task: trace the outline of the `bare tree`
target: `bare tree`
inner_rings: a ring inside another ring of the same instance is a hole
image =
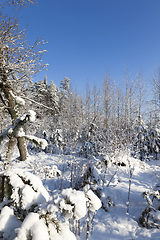
[[[142,116],[145,109],[145,105],[147,101],[146,96],[146,84],[143,79],[142,73],[140,70],[137,76],[137,82],[136,86],[137,92],[136,90],[137,94],[136,92],[137,98],[137,109],[138,123],[140,127],[142,123]]]
[[[92,102],[91,95],[91,91],[88,80],[86,86],[85,101],[83,102],[85,102],[84,106],[85,112],[85,119],[87,128],[87,132],[88,131],[90,124],[93,119],[92,114],[92,110],[91,112],[92,108]]]
[[[99,87],[98,89],[96,85],[94,85],[93,88],[92,92],[93,98],[92,96],[93,100],[93,119],[97,120],[96,121],[96,123],[100,123],[101,122],[102,114],[101,108],[100,104],[102,99],[101,98],[101,93]]]
[[[155,123],[157,123],[159,119],[159,115],[160,101],[160,67],[157,72],[154,72],[154,75],[152,77],[153,95],[153,99],[152,102],[154,111],[151,112],[154,113],[154,119]]]
[[[111,114],[111,107],[112,91],[112,85],[111,80],[109,74],[107,74],[106,73],[105,78],[103,82],[103,92],[104,108],[104,121],[105,127],[107,130],[109,126],[109,122]]]
[[[135,80],[132,78],[131,77],[129,73],[128,67],[126,67],[126,72],[124,82],[125,82],[125,86],[124,103],[125,103],[124,110],[124,123],[126,135],[126,139],[125,141],[127,142],[131,140],[131,130],[133,125],[133,121],[135,117],[136,109],[135,98],[136,100],[135,93],[135,89],[136,83],[135,85]]]

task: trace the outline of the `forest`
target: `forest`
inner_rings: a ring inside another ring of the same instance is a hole
[[[28,44],[24,30],[20,30],[17,18],[3,15],[3,7],[8,5],[12,8],[22,7],[35,2],[28,0],[16,0],[12,1],[6,0],[1,4],[0,39],[0,170],[0,239],[13,240],[50,240],[55,239],[59,240],[130,239],[159,239],[160,230],[160,185],[159,181],[160,167],[160,123],[159,119],[160,89],[160,74],[159,69],[154,71],[148,87],[141,70],[133,79],[127,67],[120,88],[108,73],[105,74],[102,86],[91,86],[86,82],[85,90],[82,95],[76,90],[72,88],[72,81],[67,77],[59,81],[59,87],[44,74],[44,80],[34,81],[35,74],[47,68],[47,64],[43,65],[41,60],[46,50],[42,49],[45,43],[42,39],[38,39],[33,46]]]

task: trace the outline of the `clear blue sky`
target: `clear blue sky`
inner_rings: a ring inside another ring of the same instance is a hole
[[[29,42],[32,42],[42,35],[49,43],[45,46],[48,52],[43,56],[43,61],[49,63],[49,71],[38,74],[35,80],[37,81],[44,78],[45,73],[48,78],[48,82],[52,79],[58,87],[60,82],[65,76],[71,78],[72,85],[77,87],[81,92],[85,88],[87,79],[90,84],[95,83],[100,86],[103,81],[105,72],[109,71],[112,78],[119,84],[121,84],[122,79],[125,74],[125,66],[129,65],[129,70],[133,78],[142,69],[144,80],[149,81],[153,72],[160,64],[160,0],[44,0],[38,0],[38,5],[32,6],[25,8],[20,11],[20,23],[22,28],[29,24],[27,30]]]

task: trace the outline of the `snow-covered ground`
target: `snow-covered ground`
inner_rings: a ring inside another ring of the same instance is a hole
[[[160,167],[156,165],[160,165],[160,161],[149,162],[149,164],[138,162],[137,164],[135,159],[135,167],[132,178],[131,184],[130,201],[129,208],[129,212],[127,215],[127,203],[128,199],[129,179],[129,174],[126,168],[122,167],[118,169],[118,173],[117,182],[119,183],[112,186],[107,189],[110,194],[112,199],[114,199],[115,206],[110,208],[108,213],[101,209],[96,214],[94,226],[94,230],[93,234],[90,239],[94,240],[99,239],[104,240],[108,239],[112,240],[121,239],[125,240],[138,239],[160,239],[160,229],[147,229],[142,227],[138,224],[138,220],[140,215],[147,205],[146,201],[142,196],[142,192],[148,190],[152,190],[155,185],[159,180],[160,172]]]
[[[124,240],[139,239],[160,239],[160,229],[156,228],[147,229],[139,225],[138,220],[143,210],[148,206],[146,201],[142,195],[143,192],[152,190],[159,181],[160,171],[160,160],[156,161],[152,161],[145,163],[133,158],[128,157],[126,154],[118,154],[114,162],[124,163],[116,165],[112,163],[109,163],[107,168],[96,159],[90,160],[80,158],[76,158],[72,156],[56,155],[45,154],[44,151],[36,154],[31,154],[26,162],[19,162],[18,160],[14,160],[10,163],[9,168],[16,172],[23,169],[27,172],[31,172],[40,177],[46,189],[51,193],[57,189],[61,190],[76,186],[78,181],[78,177],[82,179],[88,165],[91,166],[95,184],[92,185],[93,190],[99,191],[99,193],[103,202],[103,208],[100,208],[93,217],[90,222],[90,227],[89,240],[114,240],[119,239]],[[81,240],[86,240],[86,233],[82,231],[79,237],[77,229],[76,239]],[[82,225],[85,224],[86,218],[82,221]],[[128,195],[129,189],[130,185],[130,195]],[[0,168],[3,169],[1,164]],[[6,223],[6,229],[8,226]]]

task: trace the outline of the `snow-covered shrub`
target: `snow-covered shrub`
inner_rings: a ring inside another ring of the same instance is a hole
[[[82,155],[87,158],[87,157],[92,156],[99,156],[102,151],[103,151],[104,145],[104,140],[102,135],[96,124],[92,123],[91,123],[89,127],[89,129],[87,133],[85,130],[82,132],[82,135],[80,141],[82,144],[81,148],[79,152],[80,155]]]
[[[133,143],[134,145],[133,149],[134,149],[135,156],[139,158],[141,160],[143,160],[148,157],[149,151],[149,143],[148,132],[148,128],[144,125],[145,126],[140,126],[136,128],[135,135]]]
[[[56,129],[53,135],[52,136],[51,140],[53,144],[54,143],[57,147],[61,148],[61,147],[63,144],[62,145],[63,141],[62,134],[60,129]]]
[[[75,235],[70,231],[68,219],[80,220],[86,216],[88,210],[94,212],[101,207],[101,202],[97,196],[88,188],[83,191],[72,190],[71,188],[62,190],[62,192],[57,190],[53,193],[49,194],[38,177],[26,171],[18,169],[13,171],[5,171],[1,173],[1,177],[5,177],[4,184],[8,184],[9,191],[4,194],[1,191],[0,216],[0,237],[9,240],[26,240],[30,239],[47,240],[57,239],[62,240],[76,240]],[[1,190],[3,184],[1,180]]]
[[[45,177],[48,178],[53,178],[61,175],[61,171],[59,170],[58,169],[56,165],[51,165],[53,166],[47,166],[43,167],[43,172],[45,173]]]
[[[102,158],[102,163],[104,163],[106,167],[106,168],[110,168],[112,164],[112,157],[111,159],[110,155],[104,155]]]
[[[107,183],[107,187],[105,188],[104,189],[105,179],[105,172],[103,172],[101,168],[100,170],[97,165],[96,167],[94,164],[91,164],[86,170],[85,174],[84,175],[84,184],[89,184],[93,190],[94,190],[96,194],[100,199],[102,204],[102,208],[106,211],[108,211],[110,207],[114,206],[114,200],[113,202],[114,196],[114,195],[112,191],[109,191],[109,187],[108,189],[109,183]],[[111,178],[111,181],[113,177],[114,179],[114,174]],[[103,162],[102,163],[103,165]]]
[[[65,145],[64,140],[63,142],[62,131],[60,129],[56,129],[52,135],[48,138],[48,145],[45,150],[46,154],[47,153],[57,154],[64,153]]]
[[[84,191],[76,190],[71,188],[65,189],[62,192],[61,197],[59,194],[54,200],[55,204],[57,205],[62,215],[65,219],[70,219],[70,228],[75,234],[82,235],[86,239],[88,239],[89,234],[91,234],[91,228],[93,224],[93,219],[97,210],[101,207],[101,202],[99,198],[95,195],[88,185],[82,190]],[[78,226],[77,224],[78,221]]]
[[[160,130],[157,128],[153,129],[151,129],[149,135],[149,147],[150,153],[155,155],[156,161],[157,159],[157,154],[159,153],[160,147]]]
[[[100,198],[102,203],[102,207],[107,213],[109,210],[109,208],[115,206],[115,204],[113,200],[114,198],[115,200],[115,196],[114,191],[112,191],[107,187],[103,189],[100,193]]]
[[[94,164],[90,164],[87,168],[84,174],[83,179],[83,184],[84,186],[88,184],[91,185],[97,184],[101,184],[103,182],[101,174],[99,170]]]
[[[150,156],[155,157],[153,158],[157,159],[157,154],[159,153],[160,149],[160,131],[158,127],[148,127],[145,125],[143,126],[137,127],[135,136],[133,140],[133,147],[136,158],[137,157],[141,160],[148,160]]]
[[[156,185],[156,189],[149,192],[143,192],[143,196],[146,200],[148,205],[144,210],[141,215],[139,219],[140,224],[144,227],[151,228],[160,228],[160,204],[159,206],[160,196],[159,185]]]
[[[63,215],[64,213],[65,218],[73,218],[77,220],[81,219],[81,218],[85,217],[85,216],[87,212],[87,207],[92,211],[94,212],[100,208],[101,206],[101,202],[99,198],[95,195],[91,189],[88,189],[84,192],[70,188],[68,189],[64,189],[62,192],[62,196],[60,201],[59,202],[59,207],[62,213]]]

